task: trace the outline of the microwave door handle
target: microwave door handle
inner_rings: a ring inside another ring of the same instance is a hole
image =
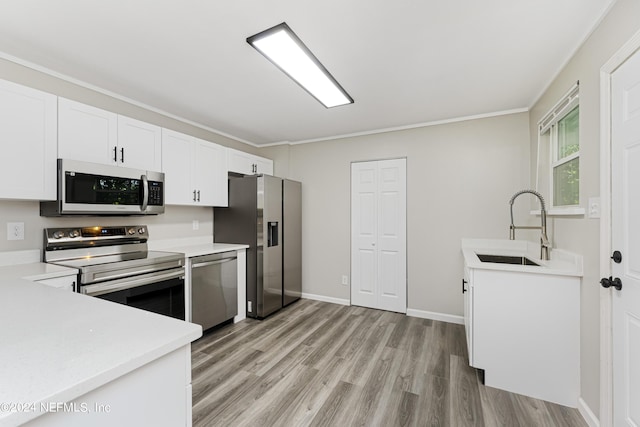
[[[143,198],[141,207],[141,211],[144,212],[147,210],[149,198],[149,187],[148,180],[146,175],[142,175]]]

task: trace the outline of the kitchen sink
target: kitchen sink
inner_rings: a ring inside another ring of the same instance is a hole
[[[476,254],[481,262],[511,264],[519,265],[536,266],[540,265],[524,256],[512,256],[494,255],[480,254]]]

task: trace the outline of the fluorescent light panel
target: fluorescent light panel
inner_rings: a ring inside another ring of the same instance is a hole
[[[256,49],[326,107],[328,108],[353,103],[354,101],[290,28],[285,22],[247,38],[247,42]]]

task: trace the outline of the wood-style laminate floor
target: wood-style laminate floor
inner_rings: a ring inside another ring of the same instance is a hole
[[[503,426],[587,426],[577,410],[483,386],[475,370],[469,367],[463,326],[405,316],[401,314],[351,306],[344,306],[309,300],[300,300],[263,321],[249,319],[208,333],[192,345],[193,422],[195,426]]]

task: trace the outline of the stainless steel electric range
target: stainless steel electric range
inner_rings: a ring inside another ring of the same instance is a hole
[[[184,320],[185,320],[185,281],[184,254],[171,252],[149,251],[147,243],[149,236],[147,227],[143,225],[109,226],[58,228],[44,229],[44,261],[50,263],[79,269],[77,292]]]

